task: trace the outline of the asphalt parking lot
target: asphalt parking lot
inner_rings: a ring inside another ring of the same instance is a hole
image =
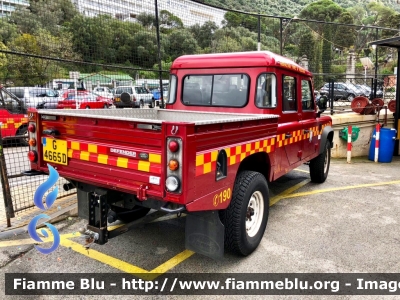
[[[79,230],[86,222],[72,216],[57,225],[61,236],[61,243],[59,248],[51,254],[43,255],[34,248],[29,235],[20,235],[0,241],[0,259],[1,267],[0,284],[1,294],[4,294],[4,273],[131,273],[142,274],[185,273],[396,273],[400,268],[400,250],[398,246],[400,242],[400,157],[394,157],[391,163],[375,163],[363,158],[353,159],[351,165],[342,159],[332,159],[329,176],[324,184],[310,184],[308,169],[305,165],[291,172],[270,185],[270,199],[271,205],[267,229],[260,245],[254,253],[247,257],[239,257],[227,252],[223,260],[216,261],[184,249],[185,218],[171,215],[128,232],[111,240],[105,245],[92,245],[87,251],[82,245],[84,241],[79,235]],[[64,296],[70,299],[105,299],[109,296]],[[43,296],[39,299],[51,299],[51,296]],[[13,300],[20,296],[6,296]],[[345,300],[353,296],[339,296]],[[171,298],[180,296],[167,296]],[[301,296],[308,298],[313,296]]]

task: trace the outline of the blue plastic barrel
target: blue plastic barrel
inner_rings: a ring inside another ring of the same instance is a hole
[[[395,143],[396,131],[395,129],[385,128],[381,128],[380,131],[380,144],[378,158],[378,162],[386,163],[390,163],[392,160],[394,151]],[[372,138],[370,146],[368,159],[374,161],[375,153],[375,141],[376,129],[374,129]]]

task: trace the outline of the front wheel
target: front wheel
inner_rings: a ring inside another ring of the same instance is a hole
[[[328,139],[324,145],[324,149],[322,153],[321,153],[316,157],[310,161],[309,165],[311,181],[315,183],[323,183],[326,179],[328,175],[330,165],[331,155],[331,143]]]
[[[244,171],[238,174],[235,183],[231,202],[227,209],[220,213],[222,223],[225,225],[225,248],[237,254],[246,256],[252,253],[258,246],[264,234],[267,223],[269,210],[269,198],[268,185],[266,179],[261,173],[250,171]]]

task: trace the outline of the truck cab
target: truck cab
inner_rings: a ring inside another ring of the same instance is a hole
[[[277,135],[278,151],[270,180],[274,180],[288,172],[292,168],[302,164],[304,160],[316,154],[319,149],[319,133],[324,125],[329,123],[330,117],[318,118],[313,85],[313,78],[311,73],[289,59],[268,51],[258,51],[256,52],[247,52],[181,56],[174,61],[171,68],[169,96],[166,102],[167,109],[260,114],[278,114],[279,118]]]

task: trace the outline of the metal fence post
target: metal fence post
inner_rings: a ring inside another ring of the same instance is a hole
[[[6,161],[5,160],[3,148],[3,139],[1,135],[1,129],[0,131],[0,163],[1,181],[3,193],[5,210],[6,211],[7,223],[7,227],[11,227],[11,218],[15,217],[14,210],[12,202],[11,193],[8,180],[7,173]]]

